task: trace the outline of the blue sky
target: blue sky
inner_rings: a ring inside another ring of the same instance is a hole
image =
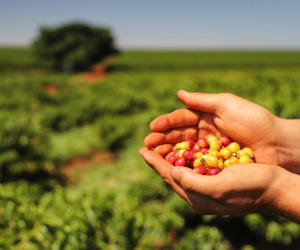
[[[47,1],[37,0],[5,0],[0,0],[0,45],[29,45],[37,35],[40,26],[55,26],[74,21],[83,21],[95,25],[109,27],[114,35],[117,47],[122,49],[135,48],[179,48],[184,49],[257,48],[300,48],[300,0],[278,1],[260,1],[254,0],[250,1],[237,0],[219,1],[213,0],[209,1],[157,0],[148,1],[138,0],[109,0],[105,1],[79,0],[60,1],[56,0]]]

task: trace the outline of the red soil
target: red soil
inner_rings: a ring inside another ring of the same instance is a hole
[[[88,156],[84,157],[73,157],[62,166],[62,171],[65,175],[69,184],[74,184],[78,182],[79,182],[82,177],[88,170],[91,166],[98,166],[113,162],[114,162],[115,158],[114,154],[110,152],[91,152]]]
[[[44,88],[44,92],[48,94],[48,95],[52,95],[56,93],[57,92],[57,88],[56,86],[52,84],[47,84],[49,85],[45,85]]]
[[[81,78],[84,82],[89,83],[94,83],[100,81],[104,79],[106,75],[106,72],[104,71],[93,71],[85,73],[84,73],[80,75]]]
[[[106,77],[107,73],[107,68],[111,63],[112,59],[113,61],[113,56],[108,56],[108,57],[104,59],[100,62],[92,67],[92,70],[89,72],[84,73],[80,74],[80,77],[84,82],[89,83],[94,83],[102,80]]]

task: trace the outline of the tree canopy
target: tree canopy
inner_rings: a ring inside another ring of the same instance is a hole
[[[98,27],[82,23],[71,23],[54,28],[42,27],[36,40],[34,41],[33,46],[34,51],[38,59],[44,66],[48,66],[56,70],[71,71],[80,71],[87,70],[94,64],[100,61],[109,55],[118,52],[114,45],[114,39],[109,28]]]

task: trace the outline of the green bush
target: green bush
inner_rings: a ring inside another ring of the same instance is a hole
[[[5,249],[12,247],[16,249],[157,249],[269,249],[281,249],[294,243],[300,235],[300,225],[278,218],[252,214],[244,217],[238,216],[205,216],[195,215],[189,206],[162,181],[157,177],[155,173],[142,170],[142,178],[133,177],[133,168],[124,169],[124,163],[129,159],[125,156],[114,169],[109,167],[105,168],[99,181],[90,186],[76,186],[66,189],[57,184],[51,192],[45,192],[38,186],[24,182],[4,184],[0,185],[0,248]],[[94,177],[95,172],[90,174]],[[116,175],[116,171],[121,175]]]
[[[14,112],[13,117],[10,112],[2,112],[0,114],[0,139],[1,143],[0,148],[0,182],[9,182],[22,179],[32,182],[39,182],[43,187],[51,188],[55,183],[64,181],[64,178],[57,167],[50,161],[47,153],[49,149],[48,137],[45,129],[42,125],[39,118],[36,114],[27,114],[24,112]]]

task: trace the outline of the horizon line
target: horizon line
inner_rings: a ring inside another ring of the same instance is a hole
[[[148,51],[227,51],[225,50],[232,51],[268,51],[296,51],[300,50],[300,46],[167,46],[163,45],[165,46],[121,46],[117,47],[117,49],[125,51],[143,51],[141,50]],[[0,48],[30,48],[32,44],[25,44],[5,43],[1,43],[0,41]]]

